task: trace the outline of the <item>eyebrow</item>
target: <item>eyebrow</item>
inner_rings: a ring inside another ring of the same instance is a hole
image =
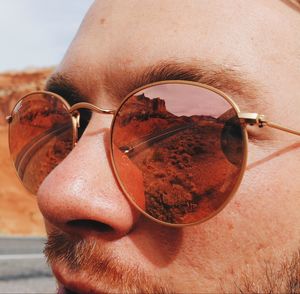
[[[77,103],[82,102],[92,102],[89,98],[82,93],[73,83],[71,78],[66,74],[63,74],[58,72],[53,74],[52,74],[47,81],[44,90],[47,91],[55,93],[59,95],[65,99],[70,105],[71,106]]]
[[[253,81],[244,73],[239,70],[237,66],[230,68],[231,67],[205,62],[195,61],[187,62],[171,60],[165,60],[153,65],[140,68],[129,68],[124,65],[119,64],[116,68],[109,67],[104,70],[103,78],[99,82],[105,91],[110,97],[110,103],[115,109],[129,93],[138,88],[145,85],[156,82],[170,80],[184,80],[202,83],[218,89],[231,96],[241,109],[258,112],[267,108],[267,102],[262,100],[262,87],[257,81]],[[65,73],[58,73],[52,75],[46,84],[45,90],[53,92],[60,95],[71,105],[81,102],[86,102],[95,103],[95,99],[87,95],[77,88],[72,80],[72,77]]]

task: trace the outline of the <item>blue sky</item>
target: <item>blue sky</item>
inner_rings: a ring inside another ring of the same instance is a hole
[[[11,70],[18,70],[30,67],[41,67],[58,64],[73,38],[85,14],[93,0],[0,0],[0,72]]]

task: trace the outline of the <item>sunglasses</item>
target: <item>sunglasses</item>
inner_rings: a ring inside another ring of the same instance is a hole
[[[157,222],[173,226],[183,226],[203,222],[214,216],[222,210],[230,200],[239,186],[246,167],[248,139],[246,129],[247,125],[267,126],[300,136],[300,132],[295,131],[267,121],[264,116],[256,113],[242,113],[234,101],[224,93],[212,87],[200,83],[185,81],[163,81],[143,86],[127,95],[117,110],[104,110],[89,103],[81,102],[71,106],[60,96],[54,93],[43,91],[34,92],[24,96],[18,101],[7,120],[9,124],[9,143],[11,156],[18,175],[24,185],[31,193],[36,194],[41,184],[51,171],[64,160],[76,145],[91,117],[91,112],[114,115],[111,126],[110,152],[112,165],[117,181],[130,202],[146,216]]]

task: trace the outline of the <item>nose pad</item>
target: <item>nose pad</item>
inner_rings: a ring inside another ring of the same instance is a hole
[[[95,115],[91,120],[89,125],[79,141],[72,151],[47,177],[40,186],[37,197],[39,207],[47,222],[66,231],[72,231],[79,234],[85,233],[110,231],[122,236],[131,230],[139,215],[137,211],[127,200],[120,188],[112,170],[110,161],[109,134],[108,123],[111,119],[104,118],[100,115]],[[99,126],[105,126],[100,129]]]
[[[79,114],[80,115],[76,117],[77,121],[76,120],[77,128],[77,132],[78,140],[81,138],[88,125],[90,122],[92,116],[92,112],[88,109],[81,109],[77,110]]]

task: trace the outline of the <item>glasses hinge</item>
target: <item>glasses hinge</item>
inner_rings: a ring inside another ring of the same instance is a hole
[[[258,126],[261,128],[265,126],[266,124],[267,126],[267,121],[265,117],[265,115],[258,115]]]
[[[260,127],[262,127],[266,125],[267,123],[266,119],[264,115],[261,115],[257,113],[238,113],[238,116],[241,121],[246,124],[253,125],[257,125]]]

